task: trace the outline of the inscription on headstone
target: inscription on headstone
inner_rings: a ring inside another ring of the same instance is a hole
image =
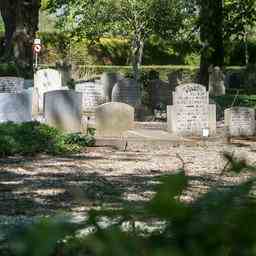
[[[102,85],[100,83],[96,82],[90,82],[82,81],[77,83],[75,89],[77,92],[81,92],[83,96],[82,107],[83,105],[83,111],[86,112],[93,111],[95,108],[97,106],[104,103],[105,101]]]
[[[251,136],[255,134],[255,111],[253,108],[241,107],[231,107],[233,108],[226,109],[225,112],[225,124],[228,129],[229,135],[232,136]]]
[[[0,92],[3,93],[21,93],[23,91],[24,87],[24,79],[19,77],[0,77]]]
[[[61,90],[51,91],[44,94],[44,116],[46,123],[52,126],[67,132],[81,132],[82,103],[82,94],[78,92],[73,91]]]
[[[203,129],[210,129],[210,134],[214,134],[216,129],[216,109],[215,105],[209,105],[209,95],[205,87],[199,84],[195,84],[185,84],[177,87],[175,92],[173,92],[173,106],[168,106],[167,112],[168,131],[173,132],[177,134],[184,135],[193,135],[202,136],[203,132]]]

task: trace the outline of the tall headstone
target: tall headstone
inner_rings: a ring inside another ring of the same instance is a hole
[[[43,105],[44,93],[51,91],[56,91],[54,90],[62,89],[62,81],[61,74],[59,71],[52,69],[42,69],[38,71],[37,71],[34,76],[34,86],[37,91],[38,97],[39,114],[43,112]]]
[[[226,109],[225,112],[225,126],[227,127],[229,135],[232,136],[253,136],[255,133],[255,111],[253,108],[243,107],[231,107],[233,108]]]
[[[0,77],[0,93],[21,93],[24,89],[24,79],[19,77]]]
[[[106,72],[101,75],[100,82],[101,83],[103,87],[104,97],[106,98],[106,102],[111,102],[112,100],[112,92],[114,85],[120,80],[124,78],[120,75],[120,74],[108,72]]]
[[[66,132],[81,132],[82,103],[82,93],[77,92],[73,91],[61,90],[53,91],[44,93],[44,116],[45,122],[49,125],[57,128],[62,130]]]
[[[220,96],[225,95],[225,77],[221,69],[220,68],[216,66],[217,67],[210,67],[209,70],[209,92],[210,96]]]
[[[150,104],[152,107],[152,109],[157,109],[161,108],[162,104],[166,110],[166,106],[171,104],[171,96],[170,98],[171,91],[169,83],[163,81],[158,79],[154,80],[151,80],[149,84],[149,88]]]
[[[77,92],[81,92],[83,96],[83,101],[82,105],[83,109],[83,112],[89,112],[94,111],[95,107],[96,107],[101,104],[105,103],[105,99],[103,89],[102,84],[101,84],[97,82],[93,82],[81,81],[76,83],[75,89]]]
[[[167,119],[168,131],[179,135],[186,136],[194,135],[197,136],[203,136],[203,130],[208,129],[211,136],[216,133],[216,106],[212,104],[209,104],[209,94],[206,89],[203,85],[191,83],[178,86],[173,94],[173,105],[167,107]]]
[[[4,122],[11,121],[17,123],[27,122],[32,120],[32,100],[31,93],[26,91],[22,92],[24,93],[0,93],[0,122]]]
[[[118,81],[114,87],[112,93],[112,102],[118,102],[125,103],[134,107],[138,105],[140,102],[140,97],[139,88],[137,84],[134,80],[130,79],[123,79],[119,81]]]
[[[125,132],[134,127],[134,108],[126,104],[122,103],[114,102],[109,102],[111,103],[106,103],[96,108],[95,112],[96,130],[96,135],[98,136],[109,137],[116,137],[124,135]]]

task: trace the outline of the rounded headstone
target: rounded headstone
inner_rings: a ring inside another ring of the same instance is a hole
[[[134,126],[134,108],[126,104],[122,103],[114,102],[109,102],[111,103],[106,103],[96,108],[95,113],[96,131],[96,135],[99,136],[111,137],[122,136],[123,134]]]
[[[101,83],[103,87],[104,97],[105,97],[107,102],[110,102],[112,99],[112,90],[114,86],[117,82],[123,78],[120,74],[114,73],[110,73],[104,72],[101,77],[100,82]]]
[[[118,102],[125,103],[134,107],[140,102],[139,89],[139,88],[135,80],[129,79],[123,79],[119,81],[118,81],[114,87],[112,93],[112,102]]]

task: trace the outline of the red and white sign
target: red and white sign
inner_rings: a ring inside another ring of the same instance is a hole
[[[40,52],[42,48],[41,44],[41,40],[40,39],[36,39],[34,40],[33,49],[34,54],[35,53],[39,53]]]

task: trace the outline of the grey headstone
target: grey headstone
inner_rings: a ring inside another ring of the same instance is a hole
[[[0,93],[21,93],[23,91],[24,87],[24,79],[19,77],[0,77]]]
[[[81,132],[82,103],[82,93],[77,92],[73,91],[61,90],[53,91],[44,93],[44,117],[47,124],[51,126],[55,127],[66,132]]]
[[[171,96],[171,91],[169,83],[159,80],[151,80],[149,84],[150,106],[151,104],[153,110],[154,109],[160,109],[163,104],[166,110],[166,106],[171,104],[171,99],[170,94]]]
[[[123,78],[120,74],[114,73],[108,73],[106,72],[101,75],[100,83],[101,83],[103,87],[104,97],[105,97],[107,102],[111,102],[112,98],[112,90],[114,86],[119,80],[123,79]]]
[[[211,68],[213,67],[209,68],[209,95],[212,96],[220,96],[225,95],[225,78],[224,74],[220,68],[218,67]]]
[[[124,135],[125,132],[134,127],[134,108],[128,105],[123,103],[112,102],[110,103],[106,103],[96,108],[95,112],[96,130],[96,136],[115,137]]]
[[[232,136],[253,136],[255,133],[255,111],[253,108],[241,107],[231,107],[233,108],[226,109],[225,112],[225,126],[227,127],[229,135]]]
[[[215,134],[216,130],[216,106],[209,103],[209,95],[205,87],[199,84],[195,84],[185,84],[177,87],[175,92],[173,92],[173,105],[167,107],[167,115],[168,131],[172,132],[179,135],[191,135],[202,136],[203,133],[203,129],[208,129],[211,135]]]
[[[83,107],[83,111],[86,112],[94,111],[95,107],[104,103],[105,103],[105,100],[103,91],[102,84],[101,84],[97,82],[91,82],[81,81],[76,83],[75,89],[77,92],[81,92],[83,96],[83,101],[82,105]]]
[[[114,87],[112,93],[112,102],[118,102],[125,103],[134,107],[138,104],[140,103],[139,90],[139,88],[137,84],[134,80],[130,79],[123,79],[117,82],[117,83]]]
[[[0,122],[4,122],[11,121],[17,123],[27,122],[32,120],[32,96],[31,91],[26,91],[22,93],[13,94],[15,93],[1,93],[0,96]]]

